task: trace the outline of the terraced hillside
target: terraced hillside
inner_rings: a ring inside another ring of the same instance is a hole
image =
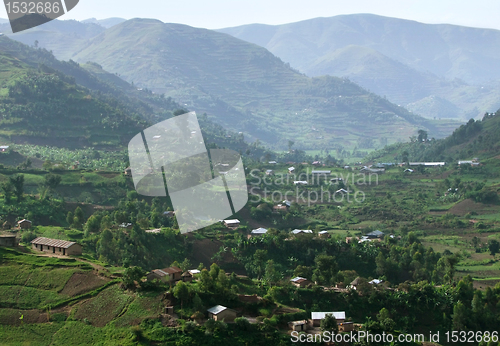
[[[140,87],[145,87],[173,98],[190,109],[209,113],[220,123],[255,139],[284,148],[287,140],[294,140],[306,149],[337,146],[353,147],[366,137],[376,140],[385,136],[391,141],[406,139],[420,127],[429,129],[433,136],[440,137],[449,130],[449,124],[440,125],[424,119],[405,110],[376,95],[370,93],[348,80],[333,77],[309,78],[293,70],[266,50],[224,34],[177,24],[165,24],[157,20],[134,19],[115,26],[90,41],[89,45],[75,55],[74,59],[81,62],[94,61],[110,72],[118,73],[122,77]]]

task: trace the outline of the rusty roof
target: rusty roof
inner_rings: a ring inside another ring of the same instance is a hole
[[[151,271],[161,277],[168,275],[171,275],[177,273],[182,273],[182,271],[180,268],[176,267],[167,267],[169,268],[159,269],[155,269]]]
[[[178,272],[182,273],[182,269],[179,268],[174,266],[175,267],[170,267],[162,269],[162,271],[167,273],[168,274],[180,273]]]
[[[63,240],[53,239],[43,237],[39,237],[30,242],[33,244],[41,245],[50,246],[61,248],[68,248],[78,243],[72,242]]]

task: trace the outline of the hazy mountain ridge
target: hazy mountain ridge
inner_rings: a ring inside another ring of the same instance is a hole
[[[327,77],[313,79],[296,72],[266,50],[228,35],[178,24],[165,24],[157,20],[135,19],[117,25],[95,37],[79,52],[72,58],[78,61],[95,61],[109,71],[118,73],[128,81],[174,98],[190,109],[208,113],[216,118],[218,122],[236,131],[242,131],[251,138],[285,147],[285,140],[292,139],[308,147],[354,144],[362,137],[377,139],[388,136],[391,140],[406,139],[420,127],[429,128],[436,138],[445,134],[428,121],[367,92],[353,83],[339,78]]]
[[[404,105],[418,101],[422,98],[434,95],[446,99],[461,110],[457,117],[466,118],[483,114],[499,107],[500,84],[496,81],[500,75],[500,45],[500,31],[491,29],[481,29],[442,24],[438,25],[425,24],[412,21],[366,14],[337,16],[329,18],[317,18],[299,22],[275,26],[256,24],[218,30],[266,48],[299,70],[313,76],[327,74],[347,77],[375,93],[387,96],[389,100]],[[463,93],[469,94],[471,100],[463,101]],[[440,114],[424,113],[428,117],[440,117]],[[400,78],[395,78],[395,71],[400,72]],[[453,107],[446,112],[453,111]]]
[[[37,44],[39,46],[54,52],[57,58],[63,60],[69,60],[72,54],[88,40],[94,37],[107,29],[99,24],[91,23],[84,23],[74,20],[54,20],[47,23],[31,29],[13,34],[9,23],[0,24],[0,30],[10,38],[30,46]]]
[[[104,27],[105,28],[109,28],[113,26],[121,23],[127,20],[125,19],[116,17],[112,17],[112,18],[101,19],[99,20],[95,18],[91,18],[81,21],[83,23],[92,23],[100,25]]]

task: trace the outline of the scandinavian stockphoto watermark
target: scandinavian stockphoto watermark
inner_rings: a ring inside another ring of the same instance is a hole
[[[299,174],[292,173],[267,175],[263,177],[260,176],[260,170],[255,169],[250,172],[251,179],[250,186],[251,202],[258,203],[264,200],[270,200],[275,203],[294,200],[297,203],[310,206],[319,203],[363,203],[366,198],[366,194],[359,187],[370,185],[378,185],[379,178],[377,173],[350,172],[342,173],[331,172],[325,173],[315,173],[315,171],[306,170]],[[358,189],[352,189],[355,185]],[[291,185],[294,189],[289,189]]]
[[[239,153],[226,149],[213,149],[207,150],[195,112],[190,112],[164,121],[150,127],[135,136],[130,142],[128,148],[130,165],[134,186],[139,194],[149,196],[170,197],[181,233],[185,233],[206,227],[232,215],[244,207],[248,200],[248,194],[243,163]]]
[[[74,8],[78,4],[79,0],[29,0],[25,1],[13,0],[4,0],[4,3],[13,33],[15,33],[35,27],[53,20],[60,17]]]

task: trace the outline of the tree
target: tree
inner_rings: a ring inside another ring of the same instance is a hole
[[[184,271],[189,270],[190,266],[191,266],[190,262],[188,258],[185,258],[183,262],[180,263],[180,268]]]
[[[84,214],[82,209],[81,209],[79,205],[75,210],[74,217],[74,224],[79,227],[84,223]]]
[[[256,250],[253,256],[254,261],[253,262],[254,267],[254,271],[257,275],[257,278],[260,279],[264,270],[264,263],[266,263],[267,252],[268,251],[259,249],[257,250]]]
[[[203,290],[203,291],[208,292],[213,288],[213,281],[207,269],[202,269],[199,275],[200,282]]]
[[[181,300],[181,310],[183,306],[183,302],[189,298],[190,292],[188,285],[182,281],[178,281],[173,290],[174,297]]]
[[[301,265],[298,265],[295,269],[293,275],[295,277],[301,277],[309,279],[311,279],[312,273],[312,269],[309,267]]]
[[[402,161],[408,165],[409,165],[409,155],[408,151],[405,150],[402,154]]]
[[[490,252],[491,255],[493,256],[500,251],[500,244],[497,240],[493,239],[492,239],[488,241],[488,248]]]
[[[112,223],[112,221],[109,215],[106,215],[101,218],[101,220],[100,229],[103,230],[109,229],[111,227]]]
[[[251,328],[251,324],[247,318],[243,317],[239,317],[234,320],[234,321],[238,328],[242,330],[247,331]]]
[[[338,265],[334,256],[330,256],[323,254],[316,256],[315,261],[316,267],[313,273],[313,280],[318,282],[318,284],[322,284],[329,285],[335,283],[335,278],[338,272]]]
[[[74,214],[70,211],[68,211],[66,218],[67,223],[71,226],[74,220]]]
[[[277,271],[273,260],[268,260],[266,266],[264,278],[265,281],[272,285],[273,284],[277,282],[280,278],[280,273]]]
[[[5,204],[10,204],[12,197],[14,194],[14,188],[11,182],[9,181],[7,182],[2,184],[1,186],[2,192],[3,190]]]
[[[288,149],[290,153],[292,147],[295,143],[294,141],[290,140],[288,140]]]
[[[391,332],[393,331],[395,327],[395,323],[393,319],[391,319],[389,312],[386,308],[382,308],[377,316],[377,319],[380,325],[381,329],[387,332]]]
[[[209,319],[204,323],[205,330],[207,334],[211,334],[215,332],[216,331],[223,330],[227,329],[227,324],[221,321],[216,321],[213,319]]]
[[[53,191],[58,187],[61,182],[62,179],[61,175],[49,173],[50,174],[45,175],[44,180],[45,178],[44,185],[46,186],[51,190]]]
[[[453,330],[459,331],[464,330],[464,329],[466,325],[467,314],[467,310],[464,304],[460,301],[458,301],[453,310],[453,318],[452,320]]]
[[[455,267],[458,263],[460,258],[456,255],[447,255],[445,256],[440,258],[437,264],[437,266],[440,270],[444,272],[444,280],[449,282],[450,283],[452,282],[454,277],[455,271]]]
[[[472,244],[474,248],[477,248],[479,246],[480,240],[477,236],[474,236],[471,241]]]
[[[323,331],[338,332],[338,325],[337,321],[333,315],[331,314],[326,314],[324,318],[321,320],[320,325],[321,330]]]
[[[140,283],[142,278],[145,274],[145,272],[142,268],[135,266],[134,267],[130,267],[125,270],[123,274],[122,280],[123,286],[127,289],[131,288],[135,288],[135,282],[136,282]]]
[[[225,271],[222,269],[220,269],[218,275],[217,280],[217,284],[220,290],[220,292],[223,292],[230,287],[230,283],[227,276],[226,275]]]
[[[428,136],[428,135],[427,131],[421,129],[419,130],[418,131],[418,142],[422,142],[427,140]]]
[[[85,227],[86,231],[91,232],[98,232],[100,227],[100,221],[99,217],[95,215],[91,215],[87,221]]]
[[[193,306],[195,311],[203,311],[204,307],[203,302],[199,296],[198,293],[196,293],[193,299]]]
[[[211,277],[213,281],[217,281],[217,279],[219,275],[220,268],[219,267],[217,264],[213,263],[210,267],[210,272],[209,270],[210,277]]]
[[[14,189],[14,193],[18,202],[22,200],[24,192],[23,190],[24,186],[24,175],[20,174],[22,175],[18,175],[9,178],[10,182],[12,185]]]

